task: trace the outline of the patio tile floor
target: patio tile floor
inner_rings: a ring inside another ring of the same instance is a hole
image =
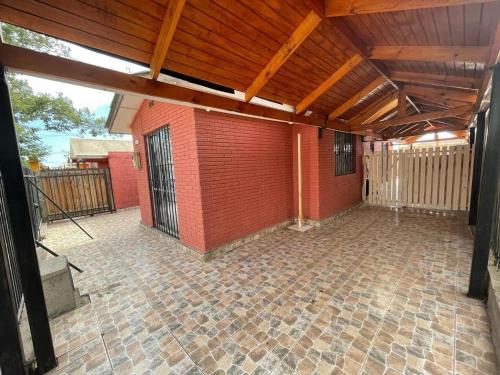
[[[84,270],[83,274],[73,274],[81,293],[89,293],[92,303],[52,320],[51,326],[59,362],[55,374],[328,374],[333,373],[356,374],[496,374],[495,358],[484,304],[466,297],[472,242],[463,217],[424,214],[363,207],[353,210],[335,221],[304,233],[282,230],[245,245],[208,263],[203,263],[152,237],[139,224],[139,213],[136,209],[79,220],[96,238],[90,241],[69,222],[50,225],[45,243]]]

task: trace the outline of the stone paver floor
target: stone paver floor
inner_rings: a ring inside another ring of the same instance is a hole
[[[89,293],[92,303],[57,318],[50,323],[60,365],[55,374],[294,374],[422,374],[495,374],[496,367],[484,303],[466,298],[472,243],[463,217],[437,216],[364,207],[354,210],[334,222],[301,234],[284,229],[245,245],[213,261],[203,263],[154,238],[139,226],[139,213],[136,209],[79,220],[96,238],[90,241],[70,223],[51,224],[45,243],[83,269],[84,274],[74,274],[75,282],[82,293]]]

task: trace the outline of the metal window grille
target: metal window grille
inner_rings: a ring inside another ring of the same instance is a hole
[[[334,152],[335,162],[335,175],[338,176],[355,173],[356,169],[356,152],[355,147],[356,139],[356,135],[348,133],[339,132],[335,132]]]

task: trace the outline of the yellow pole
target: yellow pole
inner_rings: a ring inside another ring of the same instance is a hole
[[[299,228],[301,228],[303,224],[302,200],[302,178],[301,157],[301,135],[302,134],[298,133],[297,141],[297,145],[298,149],[297,148],[298,168],[298,224]]]

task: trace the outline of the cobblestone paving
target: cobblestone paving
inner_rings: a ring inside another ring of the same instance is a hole
[[[89,293],[92,303],[55,319],[51,323],[59,364],[56,374],[328,374],[333,373],[356,374],[495,374],[496,368],[486,312],[483,303],[466,298],[472,243],[463,217],[436,216],[364,207],[354,210],[334,222],[304,233],[282,230],[243,246],[208,263],[203,263],[151,237],[139,224],[139,210],[131,210],[79,220],[96,238],[90,241],[69,222],[50,225],[46,243],[86,271],[73,276],[82,293]]]

